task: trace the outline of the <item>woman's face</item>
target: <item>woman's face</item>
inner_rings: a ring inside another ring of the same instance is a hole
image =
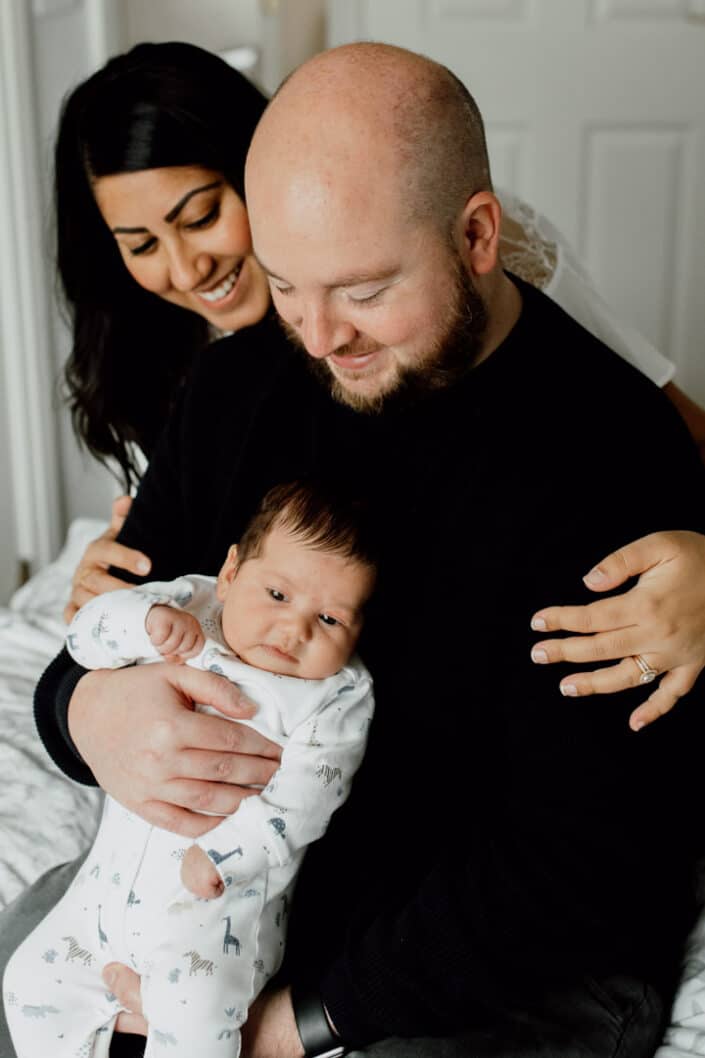
[[[268,284],[253,255],[247,213],[243,202],[221,173],[196,166],[177,166],[111,175],[96,179],[93,184],[94,195],[102,216],[115,237],[127,269],[142,287],[176,305],[195,312],[223,331],[237,330],[261,320],[269,304]]]

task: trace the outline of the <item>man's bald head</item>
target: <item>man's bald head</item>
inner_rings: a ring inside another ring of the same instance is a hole
[[[479,190],[492,190],[482,117],[469,91],[447,68],[415,53],[384,44],[358,43],[324,52],[303,65],[286,80],[275,95],[256,132],[251,149],[250,167],[275,165],[295,177],[298,167],[317,166],[319,173],[328,169],[331,177],[342,168],[367,166],[371,178],[395,180],[409,220],[430,220],[448,230],[467,199]]]

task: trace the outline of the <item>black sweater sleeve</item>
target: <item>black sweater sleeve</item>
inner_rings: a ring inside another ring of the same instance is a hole
[[[263,388],[263,380],[281,352],[283,340],[271,318],[261,324],[213,344],[199,356],[155,448],[118,540],[128,546],[142,551],[152,559],[152,568],[147,578],[138,578],[119,570],[115,573],[128,581],[169,580],[186,572],[216,573],[228,546],[216,534],[209,547],[210,513],[222,506],[219,494],[232,470],[223,456],[228,448],[239,449],[256,405],[253,395]],[[87,784],[95,784],[94,777],[81,758],[69,734],[67,716],[71,695],[85,670],[75,664],[64,649],[44,672],[35,690],[34,711],[39,734],[51,758],[69,777]],[[210,466],[223,481],[208,476]]]
[[[404,799],[382,792],[376,809],[390,819],[388,838],[417,883],[363,926],[349,930],[343,951],[332,960],[321,982],[322,998],[344,1040],[357,1045],[388,1036],[434,1035],[492,1020],[495,1013],[525,1008],[540,991],[593,974],[628,971],[666,989],[675,981],[681,945],[695,910],[688,880],[701,843],[697,811],[705,727],[705,696],[702,680],[672,714],[636,735],[627,728],[628,713],[645,697],[644,688],[605,698],[564,699],[557,690],[560,678],[581,666],[533,666],[528,617],[544,604],[593,601],[580,579],[607,552],[651,531],[675,526],[702,531],[705,526],[705,478],[686,430],[661,393],[619,369],[601,374],[598,354],[594,374],[608,389],[593,412],[589,375],[560,392],[531,404],[538,387],[518,371],[515,382],[532,415],[512,401],[512,425],[484,423],[482,455],[490,464],[486,490],[475,491],[458,519],[480,559],[448,545],[432,570],[437,579],[474,603],[464,611],[449,599],[434,614],[466,623],[466,643],[458,643],[447,630],[422,648],[438,648],[439,672],[426,715],[428,754],[442,753],[418,782],[437,782],[448,791],[439,797],[438,827],[421,830],[411,848],[393,845]],[[449,737],[462,731],[466,751],[462,782],[445,773]],[[553,443],[527,446],[525,429],[551,439]],[[473,532],[478,510],[493,534]],[[482,568],[508,571],[493,584]],[[445,482],[448,496],[463,490],[458,480]],[[465,725],[453,712],[453,705],[474,717]],[[462,664],[443,648],[455,644],[462,653]]]

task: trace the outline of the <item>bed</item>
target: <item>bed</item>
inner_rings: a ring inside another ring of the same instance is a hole
[[[0,704],[3,736],[0,740],[0,772],[4,780],[0,788],[0,908],[5,906],[51,866],[75,858],[90,842],[97,826],[102,801],[99,791],[73,783],[58,770],[44,750],[34,727],[32,703],[34,687],[43,669],[62,646],[65,626],[61,614],[69,593],[70,577],[88,541],[102,531],[103,523],[83,518],[73,523],[64,548],[57,560],[39,572],[13,596],[9,606],[0,608]]]

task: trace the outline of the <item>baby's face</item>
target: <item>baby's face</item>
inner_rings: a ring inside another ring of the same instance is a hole
[[[238,565],[236,549],[232,548],[218,579],[218,596],[224,605],[222,622],[225,641],[246,663],[275,673],[309,679],[320,679],[334,674],[346,663],[354,649],[362,626],[362,611],[374,585],[374,570],[359,561],[313,549],[281,527],[274,526],[265,538],[260,555]]]

